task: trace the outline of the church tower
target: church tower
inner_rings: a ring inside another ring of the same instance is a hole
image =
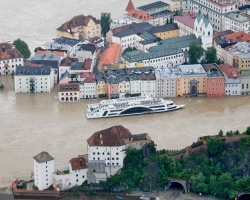
[[[201,38],[202,43],[202,47],[206,50],[208,47],[212,47],[213,32],[213,28],[209,17],[207,13],[207,15],[203,15],[200,10],[199,11],[194,23],[194,33],[197,38]]]

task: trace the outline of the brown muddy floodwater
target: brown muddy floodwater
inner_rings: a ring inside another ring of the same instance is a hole
[[[33,161],[32,157],[46,149],[55,159],[55,164],[61,164],[66,163],[73,157],[78,155],[87,153],[87,145],[86,140],[95,132],[116,125],[122,125],[129,129],[133,134],[137,134],[147,132],[156,143],[158,149],[181,149],[195,141],[200,136],[217,134],[220,129],[224,131],[233,130],[237,130],[244,131],[250,124],[250,96],[227,97],[221,98],[203,98],[198,97],[188,98],[180,97],[171,99],[177,104],[186,104],[185,108],[177,111],[157,114],[98,119],[87,120],[84,113],[87,104],[100,101],[101,100],[73,103],[54,103],[54,97],[56,93],[57,87],[50,93],[32,94],[15,94],[14,89],[14,82],[11,76],[0,76],[0,80],[5,86],[4,90],[0,90],[0,179],[0,187],[9,186],[12,179],[29,177],[33,167]]]

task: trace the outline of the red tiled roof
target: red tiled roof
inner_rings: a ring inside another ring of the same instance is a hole
[[[225,73],[228,78],[240,78],[240,76],[238,70],[236,68],[232,68],[227,64],[222,64],[218,66],[221,71]]]
[[[89,15],[89,16],[85,17],[87,16],[82,15],[78,15],[78,16],[73,17],[71,20],[66,22],[60,26],[57,30],[64,31],[66,31],[72,27],[85,26],[87,26],[89,22],[90,18],[91,19],[96,23],[100,23],[100,21],[95,19],[94,17]]]
[[[134,9],[130,11],[129,11],[127,15],[131,17],[139,19],[143,21],[146,21],[149,20],[154,18],[145,12],[135,9]]]
[[[197,13],[188,12],[186,13],[182,13],[182,15],[180,16],[174,16],[174,19],[182,23],[187,26],[192,28],[192,29],[194,28],[194,24],[197,14]]]
[[[34,67],[40,67],[44,65],[42,64],[36,64],[28,62],[29,63],[24,64],[27,66]]]
[[[86,159],[85,161],[84,157],[80,156],[79,157],[73,158],[70,160],[70,165],[71,163],[72,170],[76,170],[85,169],[87,168]]]
[[[94,83],[95,81],[93,78],[89,77],[90,78],[87,78],[82,82],[87,83]]]
[[[64,56],[65,53],[64,52],[56,51],[51,51],[37,50],[37,52],[35,53],[40,54],[49,54],[61,56]]]
[[[82,72],[84,73],[80,73],[80,77],[83,78],[93,78],[94,79],[95,78],[95,74],[91,72]]]
[[[231,40],[229,41],[232,42],[238,42],[242,41],[240,42],[250,41],[250,34],[248,34],[242,31],[238,32],[236,32],[229,34],[226,35],[227,39]]]
[[[110,64],[118,62],[120,58],[121,53],[121,49],[120,45],[116,44],[117,43],[113,43],[109,46],[108,50],[107,48],[102,55],[98,65],[98,67],[102,66],[104,64]]]
[[[58,84],[58,92],[69,91],[69,92],[72,91],[79,91],[79,84],[77,83],[61,83],[63,84]]]
[[[82,69],[86,70],[90,70],[92,62],[92,59],[88,58],[89,59],[86,59],[83,63],[84,68]]]
[[[132,10],[135,10],[135,8],[133,4],[132,0],[129,0],[129,2],[126,8],[126,11],[129,12]]]
[[[9,43],[0,43],[0,60],[6,60],[10,59],[23,58],[23,55],[15,48],[13,48],[13,45]],[[5,47],[5,51],[3,51],[3,47]]]
[[[127,129],[124,127],[120,125],[116,126],[114,126],[107,129],[102,130],[94,133],[87,141],[89,146],[120,146],[125,145],[125,143],[123,139],[127,139],[132,136],[131,132]]]
[[[91,15],[87,15],[87,17],[93,20],[95,24],[100,24],[100,20],[97,19]]]

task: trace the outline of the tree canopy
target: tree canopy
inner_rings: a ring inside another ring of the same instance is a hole
[[[19,38],[13,42],[13,45],[15,45],[15,48],[20,51],[20,53],[25,57],[23,58],[28,59],[30,57],[31,53],[27,44],[28,43],[26,43]]]
[[[124,48],[123,54],[127,53],[125,52],[129,52],[133,51],[133,48],[129,46],[129,48],[128,46],[125,50]]]
[[[208,64],[216,63],[217,61],[216,49],[213,47],[208,47],[206,51],[205,52],[205,59]]]
[[[189,63],[192,64],[197,64],[199,59],[203,56],[204,52],[204,49],[196,44],[197,43],[193,42],[191,43],[190,43],[188,52],[189,58]]]
[[[106,33],[110,30],[110,25],[112,20],[111,19],[111,13],[103,12],[101,14],[101,34],[105,37],[106,37]]]
[[[34,52],[38,52],[36,51],[43,49],[40,47],[36,47],[34,50]]]

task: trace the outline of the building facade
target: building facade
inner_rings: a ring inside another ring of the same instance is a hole
[[[204,69],[207,73],[206,86],[206,93],[207,97],[224,97],[225,95],[225,78],[224,76],[216,64],[204,64],[206,65],[202,65]]]
[[[33,157],[34,161],[34,185],[40,190],[44,190],[50,187],[53,183],[52,173],[54,172],[54,158],[48,154],[49,153],[44,151]]]
[[[201,64],[195,64],[191,65],[181,65],[177,66],[179,73],[178,72],[179,77],[176,78],[176,88],[177,88],[176,92],[176,96],[205,96],[206,94],[206,82],[207,74]]]
[[[8,42],[4,43],[0,43],[0,75],[7,74],[11,74],[16,72],[16,67],[19,66],[23,66],[24,64],[23,60],[23,56],[13,45]]]
[[[223,64],[218,66],[221,71],[224,75],[225,79],[225,94],[226,96],[241,95],[241,82],[239,74],[238,69],[235,68],[231,68],[228,64]]]
[[[96,95],[99,97],[105,97],[106,95],[106,80],[104,74],[100,72],[99,72],[95,74],[96,88]]]
[[[179,32],[179,28],[177,24],[178,23],[173,23],[171,24],[166,24],[161,26],[153,27],[151,27],[153,28],[149,31],[157,37],[162,39],[163,40],[175,37],[177,37],[181,34]]]
[[[197,13],[194,13],[189,11],[185,13],[183,13],[179,16],[174,16],[174,23],[176,23],[178,25],[179,29],[179,35],[181,36],[194,34],[194,23],[197,16]]]
[[[51,67],[45,66],[30,67],[26,66],[19,66],[16,68],[15,79],[15,92],[18,93],[24,93],[45,92],[49,92],[53,89],[54,85],[54,71]]]
[[[79,15],[74,17],[69,21],[68,21],[63,24],[58,28],[57,29],[57,36],[58,38],[62,37],[71,38],[69,39],[85,40],[95,36],[101,37],[101,30],[100,21],[90,15],[86,16],[82,15]]]
[[[68,82],[70,83],[62,83],[58,84],[58,97],[59,101],[64,102],[72,102],[79,101],[80,99],[80,88],[79,83],[74,83]]]

